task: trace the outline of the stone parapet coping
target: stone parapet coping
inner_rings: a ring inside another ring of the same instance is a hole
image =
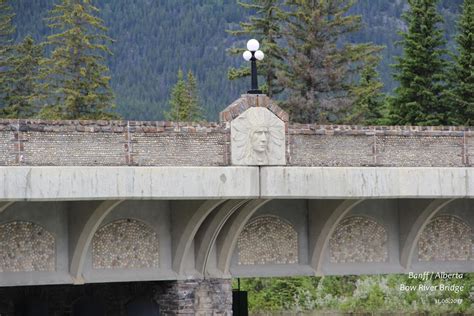
[[[55,132],[72,131],[94,133],[114,133],[133,132],[156,133],[169,132],[202,133],[216,132],[229,133],[229,128],[225,123],[209,122],[182,122],[160,121],[120,121],[114,120],[110,121],[102,120],[63,120],[57,121],[33,119],[0,119],[0,131],[43,132]],[[350,125],[333,125],[299,124],[288,124],[288,134],[293,135],[376,135],[407,136],[463,136],[474,137],[474,127],[460,126],[372,126]]]
[[[210,132],[225,132],[225,125],[211,122],[181,122],[159,121],[132,121],[78,120],[62,120],[58,121],[42,120],[32,120],[26,119],[22,120],[8,119],[0,119],[0,131],[17,131],[26,132],[30,131],[39,132],[58,132],[71,131],[95,133],[113,133],[134,132],[154,133],[167,132],[209,133]]]
[[[458,126],[373,126],[351,125],[328,125],[306,124],[289,124],[289,134],[298,135],[298,134],[319,135],[362,135],[413,136],[474,136],[474,127]]]

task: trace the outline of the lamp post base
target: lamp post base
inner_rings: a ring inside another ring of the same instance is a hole
[[[262,91],[263,90],[255,89],[251,89],[253,90],[249,90],[248,89],[247,94],[263,94]]]

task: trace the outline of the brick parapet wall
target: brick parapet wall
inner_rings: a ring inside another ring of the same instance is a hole
[[[157,121],[56,121],[33,120],[0,120],[0,165],[74,165],[109,166],[126,165],[151,166],[220,166],[231,165],[230,127],[228,122],[216,123],[209,122],[195,123]],[[445,166],[449,167],[472,166],[474,162],[474,127],[443,126],[439,127],[411,126],[361,126],[292,124],[287,126],[287,158],[289,165],[300,166]]]
[[[289,128],[288,134],[290,145],[290,165],[315,166],[383,166],[406,167],[457,167],[472,166],[474,159],[474,128],[458,126],[363,126],[292,124]]]
[[[154,121],[64,121],[22,120],[0,120],[0,165],[111,165],[176,166],[219,166],[228,164],[228,130],[224,124],[212,123],[194,123]]]

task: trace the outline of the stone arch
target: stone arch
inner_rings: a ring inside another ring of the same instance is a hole
[[[340,221],[355,207],[364,201],[364,199],[359,199],[355,200],[332,201],[327,207],[330,211],[329,216],[325,218],[324,225],[315,236],[314,246],[310,249],[311,251],[311,265],[316,272],[316,274],[322,274],[322,268],[323,264],[324,254],[329,244],[329,240]]]
[[[388,234],[386,228],[376,220],[366,216],[356,215],[347,217],[339,222],[329,240],[330,258],[330,263],[356,263],[379,262],[386,262],[388,259]]]
[[[400,257],[400,261],[402,266],[407,269],[409,268],[412,261],[413,254],[416,247],[421,234],[426,226],[433,217],[442,209],[457,199],[440,199],[431,201],[419,214],[413,223],[405,240],[402,246]]]
[[[0,202],[0,214],[6,210],[8,208],[16,202],[12,201],[8,201],[6,202]]]
[[[221,230],[226,222],[233,213],[244,204],[248,202],[248,200],[229,200],[219,207],[219,208],[216,212],[215,216],[205,222],[200,229],[201,233],[200,238],[196,238],[196,267],[197,271],[204,275],[206,271],[207,262],[216,240]]]
[[[211,212],[220,205],[227,200],[222,199],[217,200],[208,200],[202,203],[193,215],[187,220],[183,230],[177,243],[176,249],[174,253],[173,262],[173,270],[179,274],[181,274],[184,272],[185,260],[187,254],[191,246],[195,236],[199,228],[204,221]]]
[[[298,250],[298,234],[293,225],[278,216],[270,215],[262,215],[251,219],[243,228],[237,240],[237,246],[239,258],[238,265],[271,264],[295,264],[299,263]]]
[[[72,306],[72,316],[106,316],[106,306],[104,302],[100,299],[90,296],[85,296],[78,299]]]
[[[86,255],[92,239],[96,231],[104,219],[108,214],[125,200],[111,200],[109,201],[105,201],[99,204],[97,208],[93,210],[86,220],[83,224],[76,242],[71,262],[70,271],[73,278],[73,282],[76,284],[80,284],[84,282],[82,275],[83,267]]]
[[[472,238],[472,228],[460,218],[449,214],[444,214],[433,217],[425,227],[418,241],[418,261],[444,261],[469,260],[471,256]]]
[[[24,221],[12,221],[0,225],[0,248],[2,251],[0,255],[2,259],[0,267],[0,272],[54,272],[56,268],[56,247],[55,236],[51,233],[41,226],[35,223]]]
[[[139,220],[128,218],[116,220],[105,225],[97,230],[92,240],[92,264],[94,269],[126,269],[149,268],[159,268],[159,241],[158,234],[147,224]]]
[[[223,274],[228,274],[230,265],[231,258],[236,246],[237,240],[241,232],[245,225],[256,211],[261,207],[270,201],[270,199],[257,199],[251,201],[238,210],[227,222],[225,226],[221,231],[220,236],[222,237],[218,244],[218,250],[217,267]]]

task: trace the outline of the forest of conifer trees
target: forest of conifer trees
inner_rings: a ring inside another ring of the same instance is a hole
[[[197,91],[192,93],[200,115],[184,119],[202,119],[215,120],[219,111],[248,89],[247,66],[240,56],[233,54],[243,48],[247,39],[254,37],[261,41],[267,57],[260,67],[264,91],[279,101],[290,113],[293,121],[316,123],[446,125],[472,125],[472,19],[468,18],[472,5],[472,0],[439,1],[427,0],[372,1],[361,0],[354,4],[350,1],[250,0],[239,3],[233,0],[149,1],[65,0],[15,1],[1,0],[1,43],[2,117],[79,118],[116,118],[153,120],[164,119],[174,101],[172,90],[177,82],[179,69],[195,78]],[[83,52],[74,56],[63,53],[70,50]],[[86,27],[78,28],[78,23],[85,23]],[[423,25],[430,25],[428,34]],[[419,74],[415,68],[425,68]]]

